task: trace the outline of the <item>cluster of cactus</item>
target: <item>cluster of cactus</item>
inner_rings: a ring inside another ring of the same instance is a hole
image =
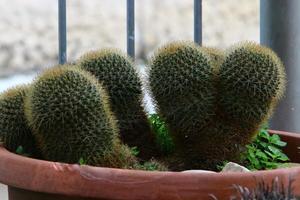
[[[15,151],[21,145],[26,153],[37,155],[46,160],[70,163],[82,163],[97,166],[158,170],[167,169],[157,161],[146,161],[158,154],[154,135],[142,106],[142,85],[132,62],[118,50],[110,49],[105,49],[97,52],[86,54],[75,65],[58,65],[46,70],[36,78],[31,85],[12,89],[2,94],[0,98],[0,113],[1,117],[0,124],[0,140],[8,150]],[[134,147],[138,150],[133,151],[130,147]]]
[[[159,113],[166,122],[173,138],[175,145],[177,160],[183,163],[183,168],[188,169],[198,168],[205,169],[215,169],[223,160],[238,161],[240,153],[246,143],[250,143],[261,125],[267,120],[276,104],[284,92],[285,80],[285,75],[282,63],[272,50],[250,42],[241,43],[230,48],[225,52],[216,49],[201,47],[195,44],[187,42],[177,42],[166,45],[157,51],[150,64],[149,85]]]
[[[83,163],[91,165],[111,167],[166,170],[165,166],[154,160],[147,162],[150,158],[162,156],[154,134],[142,105],[143,92],[142,83],[131,59],[117,49],[104,49],[83,55],[75,65],[61,65],[48,69],[35,79],[31,85],[18,87],[3,93],[0,97],[0,140],[8,150],[14,151],[21,145],[28,154],[48,160],[70,163]],[[232,47],[225,52],[214,48],[201,47],[191,42],[176,42],[167,45],[158,50],[150,64],[148,85],[154,98],[158,113],[165,121],[173,140],[175,148],[174,155],[163,159],[169,164],[170,169],[214,169],[225,160],[237,161],[244,146],[249,143],[260,127],[268,118],[284,91],[285,81],[285,73],[281,61],[271,50],[253,43],[247,42]],[[138,154],[131,149],[138,148]]]

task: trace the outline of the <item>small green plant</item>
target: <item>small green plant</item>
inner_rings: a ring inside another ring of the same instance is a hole
[[[136,169],[150,171],[167,171],[168,169],[164,164],[157,161],[153,159],[152,159],[148,161],[143,163],[144,164],[139,164],[134,167]]]
[[[86,165],[86,161],[81,157],[78,162],[80,166],[81,165]]]
[[[251,144],[247,145],[246,146],[246,150],[242,155],[242,160],[245,164],[246,162],[246,167],[251,170],[272,169],[277,168],[279,164],[283,163],[284,162],[289,161],[289,158],[282,152],[282,148],[286,146],[286,142],[281,141],[280,137],[278,135],[274,134],[275,135],[270,135],[266,129],[262,128],[256,137]]]
[[[160,118],[158,114],[151,114],[149,117],[149,121],[151,125],[152,129],[156,135],[156,140],[161,150],[164,154],[168,154],[174,151],[174,144],[168,130],[165,122]]]

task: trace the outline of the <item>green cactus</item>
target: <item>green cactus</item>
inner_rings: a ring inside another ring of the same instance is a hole
[[[208,53],[204,50],[192,43],[186,42],[176,42],[167,45],[158,50],[151,62],[149,78],[149,84],[151,92],[154,97],[159,114],[165,120],[174,140],[176,155],[177,156],[190,160],[191,157],[200,156],[199,153],[191,142],[200,136],[200,131],[209,124],[215,114],[216,94],[214,83],[215,76],[213,63],[210,58]]]
[[[143,159],[148,159],[154,156],[158,153],[153,132],[152,132],[145,113],[142,106],[142,100],[143,96],[142,91],[142,84],[131,60],[125,56],[122,52],[116,49],[105,49],[85,54],[78,62],[82,69],[86,70],[93,74],[103,85],[107,90],[112,106],[112,110],[115,114],[119,124],[121,140],[131,147],[137,147],[139,151],[139,157]]]
[[[238,161],[240,153],[245,145],[256,135],[260,126],[270,115],[274,106],[283,94],[285,79],[284,69],[279,59],[271,50],[252,43],[245,43],[232,48],[225,55],[216,49],[198,47],[190,43],[176,42],[168,45],[159,50],[153,59],[150,67],[149,84],[160,114],[166,122],[174,139],[177,158],[170,158],[170,163],[177,165],[174,169],[190,169],[197,168],[213,170],[225,160]]]
[[[135,158],[129,152],[131,151],[125,146],[121,145],[118,136],[118,129],[113,114],[111,113],[107,95],[101,84],[92,76],[88,73],[74,66],[58,66],[47,70],[35,80],[29,92],[25,102],[25,113],[28,120],[33,129],[35,135],[39,142],[44,158],[48,160],[70,163],[76,163],[80,160],[86,164],[99,166],[116,167],[127,167],[136,163]]]
[[[14,88],[9,89],[0,95],[0,139],[3,143],[4,147],[13,152],[15,152],[21,145],[23,153],[24,153],[33,157],[39,157],[39,151],[36,147],[36,142],[33,136],[30,128],[27,124],[25,117],[24,110],[24,99],[29,86],[25,85],[22,85]]]
[[[273,51],[267,48],[251,42],[245,42],[232,47],[228,50],[225,62],[221,66],[219,71],[220,87],[221,98],[220,103],[224,112],[230,119],[237,123],[250,124],[250,125],[255,124],[257,127],[261,125],[262,121],[266,120],[269,116],[274,107],[284,92],[285,84],[285,74],[282,62],[280,60]]]
[[[220,66],[218,73],[218,100],[218,114],[214,119],[220,124],[227,125],[227,131],[223,128],[217,128],[215,131],[219,130],[217,137],[222,144],[224,154],[220,157],[226,160],[239,161],[239,156],[245,145],[250,143],[252,139],[256,136],[260,128],[271,115],[274,108],[280,99],[284,92],[285,84],[285,74],[283,64],[273,51],[267,48],[251,42],[244,42],[227,49],[226,57],[224,61]],[[216,158],[222,152],[211,150],[211,155]],[[207,138],[208,142],[211,139]],[[217,162],[218,159],[213,159]]]

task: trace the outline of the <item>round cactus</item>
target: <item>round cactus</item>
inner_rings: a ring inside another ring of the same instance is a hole
[[[72,163],[76,163],[80,160],[83,160],[85,164],[115,167],[127,167],[129,160],[135,162],[133,156],[127,152],[126,148],[119,144],[118,137],[118,129],[113,115],[110,110],[110,106],[107,99],[107,95],[101,84],[96,81],[90,74],[74,66],[58,66],[47,70],[39,77],[34,82],[25,101],[25,114],[31,126],[42,150],[43,156],[48,160]],[[120,155],[123,159],[116,158]]]
[[[151,92],[154,97],[159,112],[173,130],[184,129],[183,133],[190,129],[200,128],[205,126],[210,119],[210,115],[214,115],[215,97],[216,90],[215,92],[213,81],[215,77],[211,61],[208,54],[197,46],[192,43],[184,42],[175,42],[167,45],[158,50],[156,54],[153,58],[150,66],[149,79],[149,83]]]
[[[282,62],[280,60],[273,51],[267,48],[251,42],[245,42],[234,46],[228,50],[226,58],[219,71],[220,88],[221,98],[220,103],[227,116],[238,123],[254,124],[258,126],[265,120],[267,119],[270,113],[284,92],[285,84],[285,74]]]
[[[36,143],[30,128],[27,124],[24,112],[24,99],[29,86],[23,84],[22,86],[18,86],[14,88],[9,89],[0,95],[0,141],[2,141],[4,146],[9,150],[15,153],[18,147],[22,146],[23,151],[22,153],[29,155],[33,157],[39,157],[39,151],[36,147]]]
[[[88,53],[81,58],[78,62],[81,67],[94,75],[98,80],[107,90],[111,102],[112,110],[115,114],[119,124],[121,140],[131,147],[137,147],[140,153],[137,155],[143,159],[148,159],[156,155],[157,155],[157,149],[153,132],[152,132],[142,105],[142,100],[143,96],[142,89],[142,84],[131,60],[118,50],[116,49],[104,49],[99,51]]]

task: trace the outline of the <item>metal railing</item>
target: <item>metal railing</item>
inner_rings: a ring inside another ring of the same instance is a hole
[[[66,0],[58,0],[58,14],[59,48],[58,61],[61,65],[67,62],[67,29],[66,24],[67,26],[66,11]],[[135,0],[127,0],[127,54],[134,59],[135,57]],[[202,42],[202,0],[194,0],[194,41],[199,44],[203,43]]]
[[[300,102],[294,97],[300,97],[300,92],[298,88],[300,83],[300,72],[299,68],[300,62],[299,48],[300,44],[300,28],[298,24],[300,20],[299,7],[300,9],[300,0],[291,0],[287,1],[283,0],[261,0],[261,20],[260,24],[261,28],[261,43],[271,47],[282,58],[287,70],[288,82],[286,98],[281,102],[278,111],[273,119],[273,127],[280,129],[292,131],[300,131]],[[66,63],[67,59],[66,8],[66,0],[58,0],[59,12],[59,56],[58,60],[60,64]],[[127,54],[134,59],[135,55],[135,0],[127,0]],[[202,41],[202,0],[194,0],[194,41],[201,45]]]
[[[58,58],[59,64],[63,64],[67,62],[67,36],[66,17],[66,0],[58,0],[58,24],[59,46],[59,54]]]

